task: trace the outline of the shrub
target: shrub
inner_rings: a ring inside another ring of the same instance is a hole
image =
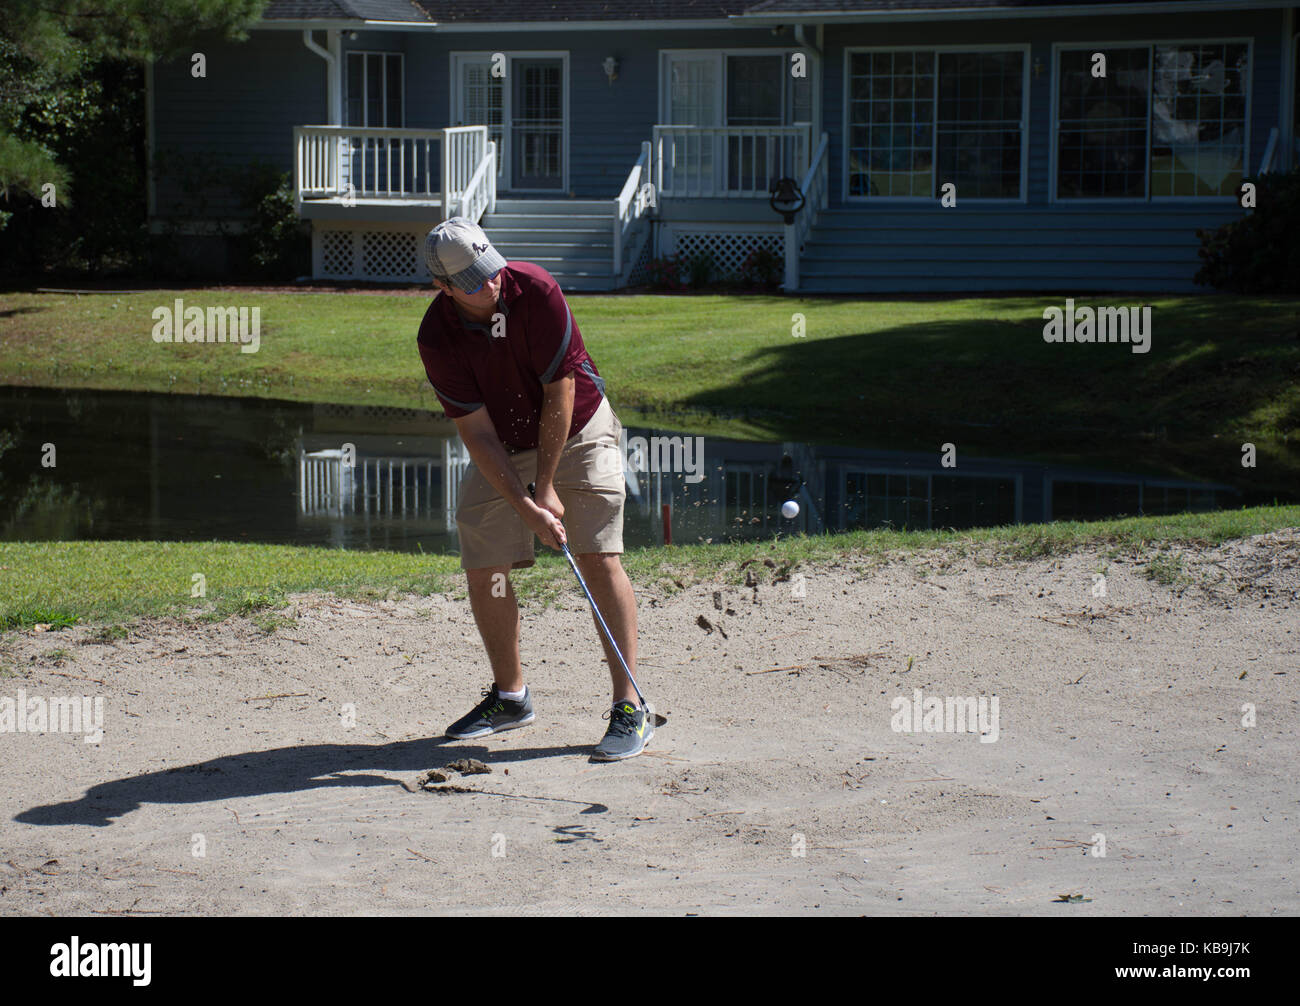
[[[784,278],[784,261],[774,252],[763,245],[751,251],[742,264],[739,273],[741,283],[745,288],[763,290],[776,290]]]
[[[1284,174],[1267,174],[1251,180],[1256,186],[1256,207],[1241,218],[1213,230],[1200,229],[1196,232],[1202,243],[1199,254],[1204,263],[1194,277],[1198,284],[1242,294],[1300,294],[1300,241],[1295,240],[1300,228],[1300,172],[1299,168]]]
[[[686,269],[690,286],[695,289],[701,288],[708,283],[714,272],[714,264],[712,254],[706,251],[697,253],[686,260]]]
[[[682,254],[678,253],[674,255],[651,259],[646,268],[647,282],[652,288],[670,290],[674,291],[682,289],[683,285],[681,279],[685,265]]]
[[[241,188],[241,204],[251,215],[241,242],[243,266],[253,277],[268,279],[292,279],[310,272],[310,239],[305,226],[295,211],[293,193],[288,174],[262,165],[256,165],[248,170]]]

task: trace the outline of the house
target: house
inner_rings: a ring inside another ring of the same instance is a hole
[[[1195,290],[1197,231],[1240,216],[1242,177],[1290,167],[1297,159],[1297,4],[1273,0],[672,0],[636,3],[625,0],[273,0],[245,43],[203,42],[204,75],[193,59],[154,65],[148,79],[151,226],[190,236],[187,246],[215,261],[225,235],[241,226],[233,193],[199,184],[259,159],[293,172],[297,212],[311,223],[314,277],[425,282],[420,237],[438,220],[457,213],[478,219],[506,256],[540,262],[570,290],[615,289],[637,281],[651,255],[708,253],[719,272],[733,272],[758,247],[780,256],[787,290],[850,293],[1059,289]]]

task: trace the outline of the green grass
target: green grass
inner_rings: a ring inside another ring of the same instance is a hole
[[[327,590],[341,596],[363,599],[448,592],[463,597],[463,580],[456,557],[228,543],[72,542],[64,543],[0,543],[0,627],[22,629],[43,621],[65,626],[75,622],[106,623],[102,632],[115,636],[125,620],[168,614],[211,619],[243,614],[270,633],[292,623],[281,611],[288,593]],[[1148,575],[1162,583],[1180,583],[1181,566],[1162,552],[1175,545],[1212,546],[1227,540],[1300,525],[1300,505],[1172,516],[1014,526],[959,532],[906,532],[876,531],[784,538],[768,542],[676,546],[630,550],[623,562],[635,583],[674,592],[703,581],[740,585],[749,576],[768,583],[817,564],[835,564],[867,576],[874,567],[893,558],[936,550],[943,564],[969,559],[991,562],[1016,561],[1060,555],[1088,546],[1141,555],[1155,551]],[[536,566],[514,573],[515,590],[527,603],[545,605],[562,593],[577,590],[565,560],[553,553],[540,551]],[[206,597],[190,598],[192,575],[200,571],[206,578]]]
[[[1154,582],[1167,586],[1184,586],[1192,582],[1192,578],[1188,575],[1183,558],[1178,555],[1162,551],[1148,560],[1143,571],[1145,576]]]
[[[459,567],[456,557],[383,552],[349,552],[317,548],[221,543],[111,542],[53,542],[45,543],[0,543],[0,627],[11,628],[49,622],[60,628],[74,621],[120,623],[140,616],[187,613],[213,620],[236,614],[253,616],[282,605],[286,593],[320,589],[355,598],[385,597],[393,593],[427,594],[446,590]],[[204,597],[191,597],[196,572],[204,575]]]
[[[1287,298],[1079,296],[1079,303],[1152,304],[1154,330],[1151,353],[1134,355],[1125,345],[1049,345],[1042,340],[1043,307],[1062,304],[1066,294],[938,299],[875,300],[765,296],[572,295],[573,312],[617,408],[649,422],[675,425],[693,433],[900,447],[956,441],[960,447],[1013,433],[1020,449],[1074,430],[1085,454],[1090,433],[1214,435],[1271,439],[1300,430],[1300,302]],[[194,392],[320,402],[439,408],[425,380],[414,342],[426,297],[307,292],[277,295],[229,288],[91,295],[0,293],[0,381],[29,386]],[[261,350],[247,355],[231,344],[155,344],[150,313],[179,297],[189,306],[260,306]],[[793,315],[805,316],[806,337],[792,336]]]

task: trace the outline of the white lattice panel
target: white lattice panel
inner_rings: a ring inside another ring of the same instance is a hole
[[[367,224],[344,226],[316,223],[313,232],[316,278],[415,283],[429,282],[429,274],[419,251],[427,228],[402,225]]]
[[[639,286],[648,282],[647,267],[652,257],[652,244],[651,240],[646,240],[629,275],[628,285]]]
[[[716,276],[731,276],[737,274],[748,256],[757,248],[767,248],[781,258],[784,254],[783,233],[769,231],[687,230],[674,227],[672,231],[672,246],[664,250],[668,253],[680,253],[689,258],[701,252],[708,252],[712,257]]]
[[[365,231],[361,233],[362,247],[362,279],[416,280],[419,266],[416,236],[409,232],[381,231]]]
[[[315,405],[315,412],[322,417],[346,419],[416,420],[421,421],[427,419],[428,410],[386,406],[325,404]]]
[[[342,230],[323,231],[321,236],[322,250],[322,270],[325,277],[336,278],[345,278],[351,275],[353,267],[353,249],[351,232]]]

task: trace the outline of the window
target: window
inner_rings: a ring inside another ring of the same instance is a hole
[[[722,193],[766,196],[777,179],[786,176],[802,177],[812,151],[811,120],[814,114],[813,103],[815,63],[808,61],[805,75],[796,77],[791,71],[793,50],[726,51],[716,50],[662,50],[660,75],[664,85],[660,106],[664,126],[699,127],[695,130],[668,130],[665,150],[665,192]]]
[[[400,127],[404,125],[403,58],[402,53],[360,52],[349,52],[347,56],[346,103],[346,125],[366,127]]]
[[[962,197],[989,198],[1018,198],[1020,190],[1021,126],[1023,91],[1023,53],[1017,52],[942,54],[940,61],[938,112],[936,119],[939,183],[953,181]]]
[[[843,509],[844,529],[876,529],[884,527],[900,530],[905,528],[924,529],[929,527],[929,488],[927,476],[859,471],[849,471],[845,474]]]
[[[483,124],[488,125],[489,139],[497,144],[497,170],[499,178],[503,173],[505,162],[503,141],[504,129],[504,88],[502,78],[492,76],[490,59],[477,59],[463,58],[460,63],[460,114],[456,125]]]
[[[854,52],[848,54],[848,182],[849,196],[934,198],[946,182],[955,184],[959,197],[1016,199],[1021,197],[1025,122],[1025,52],[1018,50],[959,52],[929,50]]]
[[[778,126],[811,121],[813,114],[813,64],[809,62],[806,76],[796,77],[790,72],[793,50],[753,52],[694,50],[663,51],[663,77],[666,87],[662,108],[665,124],[705,126]]]
[[[1245,43],[1178,43],[1060,50],[1058,60],[1056,196],[1061,199],[1232,196],[1245,172],[1249,46]],[[1105,77],[1094,76],[1094,52],[1106,55]]]

